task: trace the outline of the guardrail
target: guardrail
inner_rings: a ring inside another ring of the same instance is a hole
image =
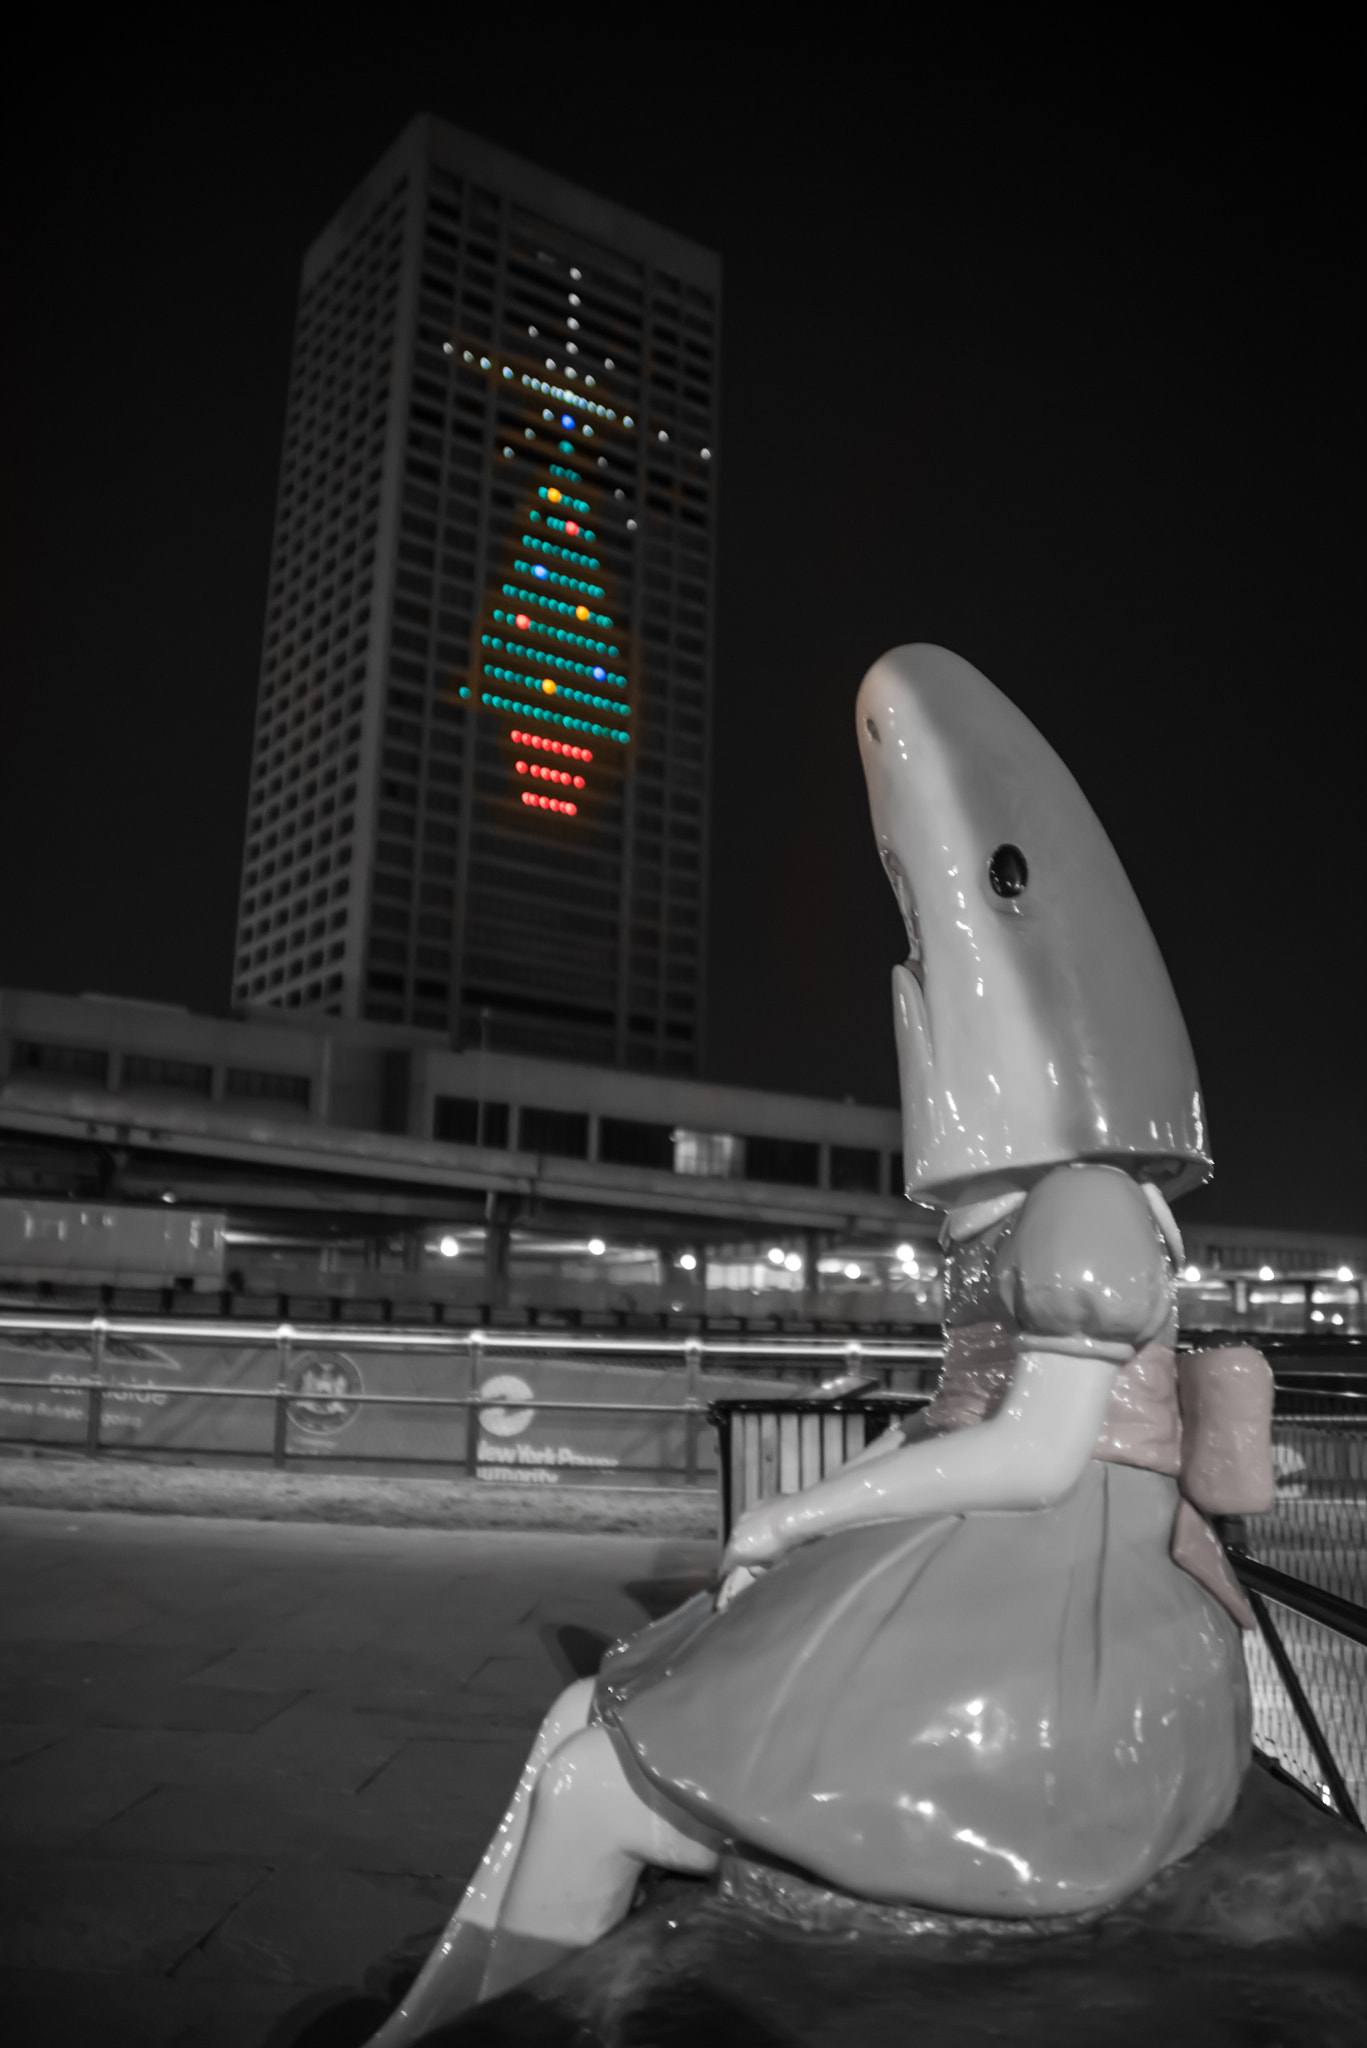
[[[329,1461],[432,1463],[481,1474],[481,1424],[499,1411],[589,1419],[634,1417],[650,1422],[670,1417],[683,1422],[682,1454],[677,1463],[648,1468],[687,1486],[714,1482],[700,1460],[700,1435],[709,1409],[701,1376],[710,1369],[733,1375],[890,1377],[896,1374],[932,1375],[943,1354],[940,1342],[699,1335],[678,1338],[554,1332],[391,1328],[234,1322],[229,1335],[219,1321],[0,1313],[0,1343],[28,1338],[80,1346],[89,1356],[86,1370],[5,1373],[0,1379],[0,1397],[16,1389],[85,1401],[81,1449],[94,1458],[114,1448],[105,1436],[108,1405],[144,1397],[269,1405],[272,1418],[268,1455],[277,1468],[305,1458],[291,1443],[291,1422],[319,1403],[319,1389],[301,1383],[300,1362],[340,1354],[383,1354],[452,1361],[470,1382],[466,1390],[377,1391],[358,1386],[333,1391],[337,1409],[452,1414],[465,1424],[454,1456],[429,1443],[394,1454],[329,1446]],[[530,1361],[680,1367],[682,1400],[616,1400],[531,1392],[488,1398],[479,1386],[489,1368]],[[200,1344],[273,1354],[274,1378],[261,1386],[177,1379],[154,1386],[114,1376],[115,1353],[143,1341],[190,1348]],[[579,1472],[619,1470],[616,1457],[575,1453],[570,1463]],[[33,1441],[32,1435],[0,1428],[0,1440]]]

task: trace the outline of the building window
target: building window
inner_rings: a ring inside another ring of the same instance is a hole
[[[228,1068],[225,1078],[225,1096],[229,1098],[292,1104],[305,1108],[309,1107],[311,1092],[308,1076],[265,1071]]]
[[[106,1084],[108,1072],[108,1056],[103,1050],[79,1046],[47,1044],[17,1040],[12,1047],[12,1068],[17,1073],[39,1073],[61,1078],[95,1081],[102,1085]]]
[[[734,1135],[677,1129],[673,1133],[674,1154],[673,1165],[676,1173],[732,1178],[741,1176],[743,1160],[743,1141]]]
[[[812,1142],[764,1137],[747,1137],[745,1141],[745,1179],[783,1184],[816,1186],[819,1178],[819,1146]]]
[[[878,1193],[879,1188],[879,1155],[876,1149],[832,1145],[830,1159],[830,1185],[833,1191]]]
[[[210,1065],[129,1053],[123,1062],[123,1086],[129,1089],[148,1088],[207,1096],[211,1092],[212,1070]]]
[[[520,1115],[519,1150],[561,1157],[582,1158],[587,1157],[589,1120],[586,1114],[543,1108],[523,1108]]]
[[[671,1127],[633,1120],[605,1118],[600,1123],[599,1158],[603,1163],[671,1171],[675,1163],[675,1136]]]
[[[502,1149],[508,1147],[509,1109],[507,1104],[439,1095],[434,1107],[434,1136],[441,1142],[467,1144]]]

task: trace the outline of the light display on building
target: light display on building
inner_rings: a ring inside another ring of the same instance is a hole
[[[516,464],[523,496],[498,575],[485,592],[469,685],[460,691],[477,712],[497,717],[507,734],[504,752],[509,798],[523,809],[569,820],[590,816],[597,783],[586,770],[597,760],[600,779],[631,743],[634,708],[626,625],[614,600],[612,570],[595,550],[604,521],[616,516],[594,472],[596,438],[633,436],[636,422],[604,402],[610,356],[588,368],[579,342],[581,293],[572,287],[566,294],[565,336],[553,343],[578,362],[497,360],[447,343],[448,354],[478,368],[506,400],[510,387],[525,399],[520,437],[503,443],[495,461]],[[570,269],[570,287],[582,285],[581,272]]]

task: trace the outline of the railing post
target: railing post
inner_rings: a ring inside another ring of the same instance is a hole
[[[100,1453],[105,1350],[106,1324],[102,1318],[96,1318],[92,1321],[90,1377],[92,1383],[88,1389],[85,1452],[88,1457],[97,1457]]]
[[[474,1402],[482,1372],[482,1355],[483,1333],[479,1328],[473,1328],[467,1335],[468,1380],[471,1403],[466,1409],[465,1471],[468,1479],[478,1478],[478,1456],[481,1412]]]
[[[696,1486],[698,1477],[698,1436],[700,1420],[699,1386],[703,1347],[701,1341],[696,1338],[688,1338],[684,1344],[686,1378],[685,1397],[689,1411],[685,1418],[685,1483],[689,1486]]]
[[[1317,1762],[1324,1775],[1324,1781],[1334,1803],[1342,1817],[1360,1829],[1363,1825],[1347,1786],[1277,1628],[1262,1597],[1251,1587],[1245,1584],[1244,1591],[1262,1632],[1264,1640]]]
[[[285,1468],[288,1424],[288,1401],[290,1396],[289,1373],[291,1355],[290,1338],[291,1332],[283,1326],[277,1331],[277,1371],[276,1396],[273,1405],[273,1436],[272,1457],[274,1466],[279,1469]]]

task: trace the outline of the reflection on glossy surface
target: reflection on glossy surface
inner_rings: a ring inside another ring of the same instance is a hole
[[[986,1917],[1031,1918],[1090,1912],[1118,1900],[1202,1840],[1229,1815],[1248,1759],[1248,1697],[1238,1625],[1169,1554],[1178,1486],[1163,1474],[1095,1461],[1058,1507],[1026,1513],[927,1517],[846,1530],[793,1550],[720,1615],[670,1617],[611,1654],[600,1679],[599,1706],[622,1730],[652,1781],[720,1833],[857,1897]]]
[[[1117,1159],[1136,1165],[1173,1192],[1195,1185],[1210,1171],[1203,1110],[1188,1036],[1153,936],[1111,844],[1070,772],[1023,714],[970,665],[942,648],[918,644],[893,650],[873,666],[858,693],[857,726],[877,844],[908,930],[909,964],[894,970],[894,1012],[903,1100],[907,1192],[950,1202],[964,1190],[1026,1185],[1042,1165],[1068,1159]],[[1014,894],[993,886],[992,863],[1007,846],[1020,850],[1027,878]]]

